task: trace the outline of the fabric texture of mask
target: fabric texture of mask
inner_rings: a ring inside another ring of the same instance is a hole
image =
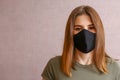
[[[83,29],[83,30],[73,36],[74,43],[74,47],[81,51],[82,52],[86,54],[87,53],[91,51],[95,48],[95,45],[96,33],[91,32],[87,30]]]

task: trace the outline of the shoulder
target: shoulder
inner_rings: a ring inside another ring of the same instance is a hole
[[[54,56],[56,57],[52,57],[49,61],[50,62],[55,62],[60,60],[61,58],[61,56]]]
[[[108,58],[108,66],[107,66],[110,74],[113,76],[114,80],[120,80],[120,61],[117,60],[112,58]]]
[[[119,67],[119,61],[110,57],[107,57],[107,63],[111,65],[112,64],[118,65]]]
[[[109,66],[112,70],[116,71],[120,71],[120,62],[115,59],[108,57],[107,60],[108,68]]]
[[[48,80],[54,80],[56,72],[60,72],[60,63],[61,59],[60,61],[61,57],[62,56],[57,56],[55,57],[54,57],[49,60],[42,73],[42,77],[46,79],[46,80],[50,79]]]
[[[56,57],[52,57],[48,62],[48,64],[55,64],[53,65],[58,64],[61,62],[61,56],[54,56]]]

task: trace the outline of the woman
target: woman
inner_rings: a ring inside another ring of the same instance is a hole
[[[66,27],[64,44],[62,56],[58,56],[53,58],[49,61],[42,74],[43,80],[120,80],[120,67],[117,62],[107,55],[105,51],[105,42],[103,25],[100,18],[98,14],[92,7],[88,6],[79,6],[72,11],[68,19],[68,21]]]

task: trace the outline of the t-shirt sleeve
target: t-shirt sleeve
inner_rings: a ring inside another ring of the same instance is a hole
[[[116,67],[116,75],[115,80],[120,80],[120,61],[119,63],[117,62],[115,63]]]
[[[116,80],[120,80],[120,72],[119,70],[118,77],[117,75]]]
[[[54,80],[54,67],[52,66],[54,66],[52,62],[52,58],[51,60],[49,60],[43,71],[41,75],[43,79],[48,80]]]

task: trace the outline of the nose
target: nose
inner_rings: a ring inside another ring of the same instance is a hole
[[[86,26],[82,28],[88,30],[88,27]]]

